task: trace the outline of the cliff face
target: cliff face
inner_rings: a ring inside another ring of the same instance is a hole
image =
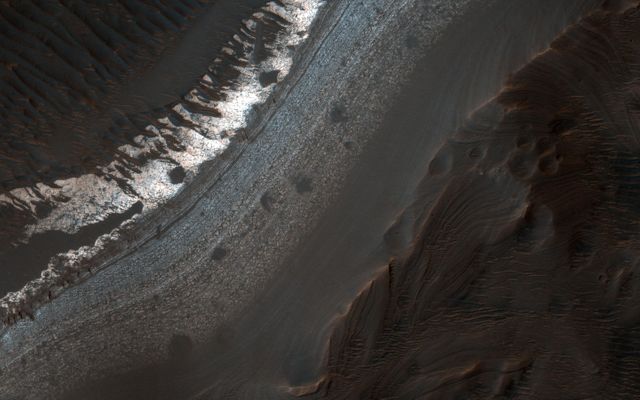
[[[136,0],[110,1],[69,1],[5,2],[0,8],[0,83],[0,124],[3,134],[0,138],[0,193],[40,183],[52,184],[57,180],[94,172],[122,154],[117,151],[120,146],[134,143],[133,139],[158,118],[172,112],[172,107],[200,78],[207,66],[233,38],[242,22],[267,1],[251,0],[226,4],[207,0],[183,0],[152,2]],[[215,30],[207,31],[198,27],[203,24],[215,24]],[[170,58],[178,52],[183,59],[178,61]],[[269,28],[262,31],[269,36]],[[205,90],[203,94],[216,95]],[[198,42],[185,45],[185,41]]]
[[[287,29],[299,29],[304,20],[292,20],[309,10],[281,2],[180,0],[155,2],[130,0],[102,2],[49,1],[39,2],[8,2],[0,6],[0,194],[0,269],[7,275],[0,285],[1,296],[21,289],[45,270],[52,256],[90,245],[131,217],[152,210],[176,194],[205,161],[210,161],[227,147],[253,104],[237,104],[232,92],[247,83],[248,70],[257,76],[246,94],[247,103],[264,101],[278,79],[286,75],[282,65],[272,69],[274,58],[281,64],[287,40],[273,43]]]

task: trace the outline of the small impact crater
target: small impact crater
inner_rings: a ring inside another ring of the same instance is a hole
[[[229,252],[225,249],[221,247],[216,247],[213,251],[211,257],[211,259],[215,261],[219,261],[226,257],[227,253]]]
[[[329,115],[331,122],[336,123],[340,123],[345,122],[348,120],[347,116],[346,107],[342,104],[338,103],[334,103],[331,108]]]
[[[268,192],[266,192],[261,196],[260,201],[261,204],[264,209],[270,212],[273,208],[274,200]]]
[[[182,166],[176,166],[176,167],[172,169],[169,173],[169,177],[172,184],[182,184],[186,176],[186,172]]]
[[[308,177],[303,175],[300,175],[293,178],[292,182],[295,187],[297,193],[302,194],[310,192],[314,191],[313,190],[312,179]]]
[[[259,76],[259,82],[263,88],[273,84],[277,83],[278,80],[279,70],[274,70],[272,71],[266,72],[262,72]]]

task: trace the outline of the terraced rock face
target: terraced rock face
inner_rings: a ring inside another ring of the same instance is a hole
[[[93,173],[116,158],[128,162],[116,149],[126,144],[134,144],[134,139],[159,117],[171,114],[171,106],[193,86],[202,75],[203,57],[211,62],[238,29],[243,18],[249,18],[251,8],[265,5],[257,0],[223,10],[213,6],[215,2],[198,0],[150,2],[135,0],[105,2],[91,1],[34,1],[6,2],[1,6],[2,45],[1,96],[0,125],[4,133],[1,138],[0,177],[2,193],[40,183],[52,184],[57,180]],[[201,37],[212,49],[206,54],[199,54],[194,51],[205,44],[191,44],[191,49],[177,49],[196,25],[213,21],[219,28],[213,37]],[[166,60],[179,52],[186,56],[181,62]],[[246,30],[244,39],[253,39],[252,33]],[[171,75],[157,76],[171,70]],[[208,97],[216,97],[215,89]]]
[[[40,279],[27,291],[40,293],[69,280],[70,276],[83,271],[66,272],[72,259],[89,258],[96,252],[77,251],[83,246],[92,247],[99,236],[109,234],[123,222],[141,213],[147,215],[176,195],[197,172],[204,162],[213,160],[227,148],[238,132],[246,128],[255,113],[254,108],[265,102],[277,83],[287,76],[296,47],[303,43],[320,1],[215,1],[183,0],[155,2],[128,0],[108,2],[44,1],[7,3],[0,6],[1,43],[0,48],[1,71],[0,200],[0,268],[6,277],[0,285],[0,293],[17,292],[28,282]],[[55,255],[73,252],[53,261],[46,275],[40,276]],[[5,309],[19,297],[24,304],[24,294],[5,299]]]

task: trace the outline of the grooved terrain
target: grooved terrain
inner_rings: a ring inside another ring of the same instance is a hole
[[[450,137],[431,162],[415,204],[387,233],[388,240],[407,230],[415,233],[409,251],[395,259],[361,292],[331,337],[327,375],[319,384],[318,398],[469,399],[635,399],[640,397],[640,306],[639,175],[640,65],[640,8],[630,8],[623,13],[595,12],[554,40],[551,47],[510,78],[498,96],[475,112],[463,128]]]

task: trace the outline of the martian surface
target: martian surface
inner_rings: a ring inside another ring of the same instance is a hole
[[[535,400],[640,399],[640,2],[629,0],[1,0],[0,4],[0,400],[193,400],[218,399]]]

